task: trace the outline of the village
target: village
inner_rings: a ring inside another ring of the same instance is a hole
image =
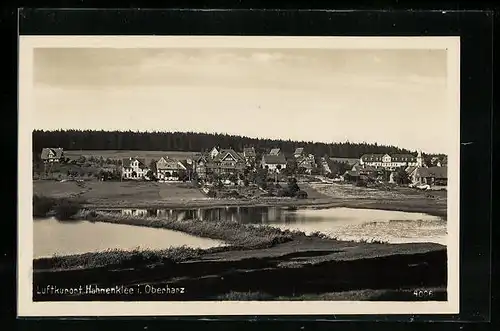
[[[306,152],[302,147],[296,148],[293,154],[283,153],[280,148],[273,148],[266,152],[258,154],[254,147],[247,147],[240,151],[229,148],[213,147],[210,151],[190,154],[192,155],[182,158],[165,154],[158,159],[135,156],[117,159],[91,156],[92,151],[86,151],[87,157],[74,151],[65,152],[62,148],[43,148],[40,155],[42,166],[34,167],[36,179],[50,179],[64,181],[98,180],[103,181],[155,181],[160,183],[197,182],[205,194],[214,196],[215,192],[212,188],[257,186],[262,190],[272,191],[272,188],[281,188],[280,183],[288,183],[292,180],[299,181],[318,181],[324,183],[350,183],[362,187],[368,187],[386,184],[401,185],[424,190],[447,190],[447,164],[446,158],[431,157],[426,161],[420,151],[415,154],[363,154],[358,159],[324,156],[319,157]],[[277,196],[298,195],[307,197],[306,192],[277,192]]]
[[[198,289],[188,296],[180,295],[177,299],[253,300],[257,296],[276,300],[280,298],[335,300],[340,293],[347,298],[362,296],[362,301],[385,297],[399,298],[407,284],[423,284],[441,296],[445,295],[447,192],[447,166],[445,157],[430,157],[420,152],[413,154],[363,154],[358,158],[318,157],[299,146],[290,154],[276,147],[260,153],[251,147],[236,149],[214,147],[204,152],[190,152],[66,150],[59,148],[44,148],[35,162],[33,177],[35,233],[39,236],[34,263],[34,280],[40,286],[51,283],[65,286],[75,281],[83,281],[89,274],[99,279],[105,270],[113,270],[128,283],[135,284],[139,279],[165,279],[177,285]],[[354,292],[346,292],[320,293],[324,282],[341,287],[345,279],[332,280],[332,275],[339,272],[346,274],[374,274],[370,284],[363,277],[352,280],[348,285]],[[295,284],[305,284],[313,278],[313,287],[302,286],[298,290],[277,287],[284,272],[291,272]],[[384,263],[390,263],[395,289],[365,290],[382,287],[377,280],[386,277]],[[74,231],[71,241],[53,240],[53,230],[44,233],[43,226]],[[211,278],[204,276],[205,269],[212,265],[211,259],[218,261],[210,271],[216,281],[215,291]],[[108,250],[124,241],[126,246],[142,248],[133,250]],[[239,278],[251,271],[257,278],[244,282]],[[185,261],[200,265],[192,270],[182,269]],[[262,268],[260,263],[270,263],[268,267]],[[183,276],[176,280],[176,272]],[[351,261],[344,266],[343,259]],[[113,297],[126,300],[122,295]]]
[[[64,51],[56,49],[32,57],[39,60],[33,113],[19,118],[33,118],[31,137],[26,136],[27,146],[19,150],[29,154],[32,170],[20,177],[31,181],[32,206],[27,195],[20,200],[20,222],[31,223],[33,301],[336,301],[415,301],[414,288],[436,294],[424,300],[447,300],[449,225],[457,223],[448,198],[455,198],[455,165],[453,152],[458,145],[442,129],[441,122],[449,120],[448,108],[441,97],[450,91],[436,73],[446,73],[446,56],[426,51],[415,56],[391,50],[322,49],[322,45],[278,49],[271,46],[224,48],[207,45],[200,47],[176,47],[165,49],[103,49]],[[167,298],[142,291],[136,295],[81,293],[57,296],[42,290],[48,286],[67,288],[92,283],[105,287],[120,285],[136,288],[168,286],[187,290]],[[441,63],[439,67],[429,69],[429,63]]]

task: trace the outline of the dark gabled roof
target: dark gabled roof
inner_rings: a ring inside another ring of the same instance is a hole
[[[427,177],[440,178],[442,179],[447,178],[447,166],[442,166],[444,167],[428,167],[430,168],[423,167],[419,167],[417,170],[417,175],[421,177]]]
[[[342,163],[346,163],[350,165],[353,165],[359,162],[359,158],[352,158],[334,157],[330,157],[329,159],[336,162]]]
[[[41,159],[48,159],[49,157],[50,152],[54,153],[54,158],[61,158],[63,154],[63,148],[43,148],[41,154]]]
[[[286,159],[284,155],[275,155],[267,154],[263,156],[263,162],[266,164],[286,164]]]
[[[215,160],[220,161],[224,159],[229,155],[234,159],[239,162],[243,162],[244,160],[244,158],[238,153],[232,149],[222,149],[216,157]]]
[[[164,156],[166,157],[161,157],[168,163],[164,166],[160,163],[161,159],[156,162],[156,169],[158,170],[167,169],[171,169],[175,168],[176,169],[180,169],[187,168],[187,161],[181,161],[168,157],[170,156]]]
[[[122,161],[122,166],[125,168],[131,167],[130,165],[132,161],[136,161],[135,160],[139,161],[139,167],[143,169],[147,167],[146,166],[145,159],[143,158],[139,158],[135,157],[137,158],[123,158]]]

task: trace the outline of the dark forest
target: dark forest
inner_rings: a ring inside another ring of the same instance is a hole
[[[337,143],[327,143],[300,141],[268,139],[262,138],[260,139],[234,135],[187,132],[144,132],[122,131],[68,130],[47,131],[41,130],[33,130],[33,152],[38,153],[45,147],[61,147],[67,150],[136,150],[159,151],[193,151],[200,152],[207,151],[216,146],[223,148],[232,148],[240,152],[244,147],[254,147],[257,153],[264,153],[273,148],[280,148],[285,153],[292,153],[298,147],[304,147],[305,152],[320,156],[328,155],[336,157],[357,158],[366,153],[415,153],[410,150],[376,144],[343,142]]]

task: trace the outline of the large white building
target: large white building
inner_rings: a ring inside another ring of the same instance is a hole
[[[131,157],[122,159],[122,178],[127,179],[141,179],[146,175],[149,170],[145,163],[145,160],[140,158],[134,158]]]
[[[359,164],[364,167],[367,166],[392,170],[396,168],[403,167],[414,166],[421,167],[423,163],[422,156],[421,152],[419,151],[417,156],[409,154],[364,154],[360,159]]]

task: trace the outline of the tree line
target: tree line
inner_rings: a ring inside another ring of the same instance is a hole
[[[304,147],[304,152],[320,156],[325,155],[350,158],[359,158],[362,154],[371,153],[411,153],[411,151],[393,146],[379,145],[375,143],[353,143],[349,142],[331,143],[324,143],[308,141],[299,141],[257,138],[233,135],[190,132],[149,132],[86,130],[59,130],[53,131],[33,130],[33,153],[39,153],[43,147],[61,147],[67,150],[132,150],[187,151],[205,152],[216,146],[223,148],[232,148],[238,151],[242,151],[244,147],[254,147],[257,153],[265,153],[272,148],[280,148],[285,154],[292,154],[297,147]]]

